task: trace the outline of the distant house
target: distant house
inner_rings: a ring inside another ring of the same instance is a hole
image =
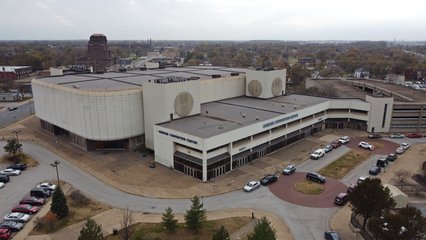
[[[22,95],[20,93],[16,92],[0,92],[0,102],[9,101],[16,101],[22,99]]]
[[[354,75],[355,78],[360,78],[369,79],[370,75],[369,71],[364,69],[365,68],[359,68],[355,70]]]
[[[405,81],[414,81],[423,80],[422,74],[422,70],[421,70],[410,68],[405,70]]]
[[[1,82],[8,81],[12,81],[26,77],[30,74],[32,73],[32,67],[30,66],[0,66],[0,80]]]
[[[405,80],[405,76],[404,75],[392,74],[386,74],[386,75],[385,79],[393,83],[398,84],[403,84]]]
[[[304,58],[299,58],[298,61],[299,64],[306,65],[314,64],[316,63],[316,59],[315,58],[311,58],[308,57]]]

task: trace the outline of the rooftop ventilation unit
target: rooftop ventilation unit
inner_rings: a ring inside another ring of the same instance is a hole
[[[222,129],[223,129],[223,127],[222,123],[219,123],[219,127],[217,128]]]
[[[232,71],[231,76],[239,76],[239,73],[237,72],[233,72]]]
[[[212,74],[212,76],[211,74],[212,78],[219,78],[222,76],[219,74]]]
[[[71,85],[74,87],[72,88],[79,89],[79,85],[75,84]]]

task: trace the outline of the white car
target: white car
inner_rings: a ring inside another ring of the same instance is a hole
[[[340,137],[338,140],[341,144],[345,144],[349,142],[350,140],[351,139],[347,136],[342,136],[344,137]]]
[[[5,185],[5,183],[1,182],[0,183],[0,188],[3,188]]]
[[[324,156],[325,154],[325,153],[324,149],[318,149],[314,151],[310,156],[310,158],[316,160]]]
[[[260,182],[258,181],[251,181],[247,183],[243,188],[244,191],[246,192],[250,192],[256,189],[260,186]]]
[[[284,173],[282,174],[289,175],[295,172],[296,171],[296,167],[293,165],[289,165],[285,167],[282,172]]]
[[[358,146],[365,149],[374,150],[374,146],[373,145],[368,143],[369,142],[360,141],[362,142],[359,142]]]
[[[362,176],[358,178],[357,183],[358,184],[362,183],[364,181],[368,178],[370,178],[366,176]]]
[[[408,143],[402,143],[401,142],[400,147],[404,149],[404,151],[410,148],[410,144]]]
[[[46,190],[54,191],[57,187],[56,185],[51,183],[45,182],[39,184],[35,187],[41,188],[48,189]]]
[[[16,176],[21,174],[21,171],[20,170],[10,169],[12,168],[7,168],[7,169],[0,171],[0,174],[2,174],[10,176]]]
[[[406,150],[402,147],[398,147],[395,152],[397,154],[403,154],[405,151]]]
[[[14,213],[10,213],[3,217],[5,218],[2,218],[6,221],[10,221],[19,222],[23,223],[28,222],[31,217],[29,214],[27,214],[16,212],[12,212]]]

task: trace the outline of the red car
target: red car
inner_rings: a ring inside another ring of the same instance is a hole
[[[21,204],[12,209],[12,212],[18,212],[30,214],[34,214],[38,212],[40,209],[40,207],[34,206],[32,206],[28,204]]]
[[[334,141],[329,144],[334,148],[334,149],[340,147],[341,146],[341,142],[337,140]]]
[[[26,197],[22,199],[19,203],[20,204],[28,204],[34,206],[40,206],[44,205],[46,201],[45,198],[40,198],[29,196],[30,197]]]
[[[406,135],[406,137],[411,138],[421,138],[424,136],[420,133],[410,133]]]
[[[0,239],[5,240],[7,240],[11,238],[12,234],[10,230],[5,228],[1,228],[3,229],[0,229]]]

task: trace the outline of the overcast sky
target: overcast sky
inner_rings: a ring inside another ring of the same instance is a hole
[[[88,39],[92,33],[104,33],[109,40],[145,40],[151,38],[155,40],[395,40],[426,40],[426,1],[422,0],[350,0],[181,0],[0,0],[0,17],[1,23],[0,40],[49,40]]]

